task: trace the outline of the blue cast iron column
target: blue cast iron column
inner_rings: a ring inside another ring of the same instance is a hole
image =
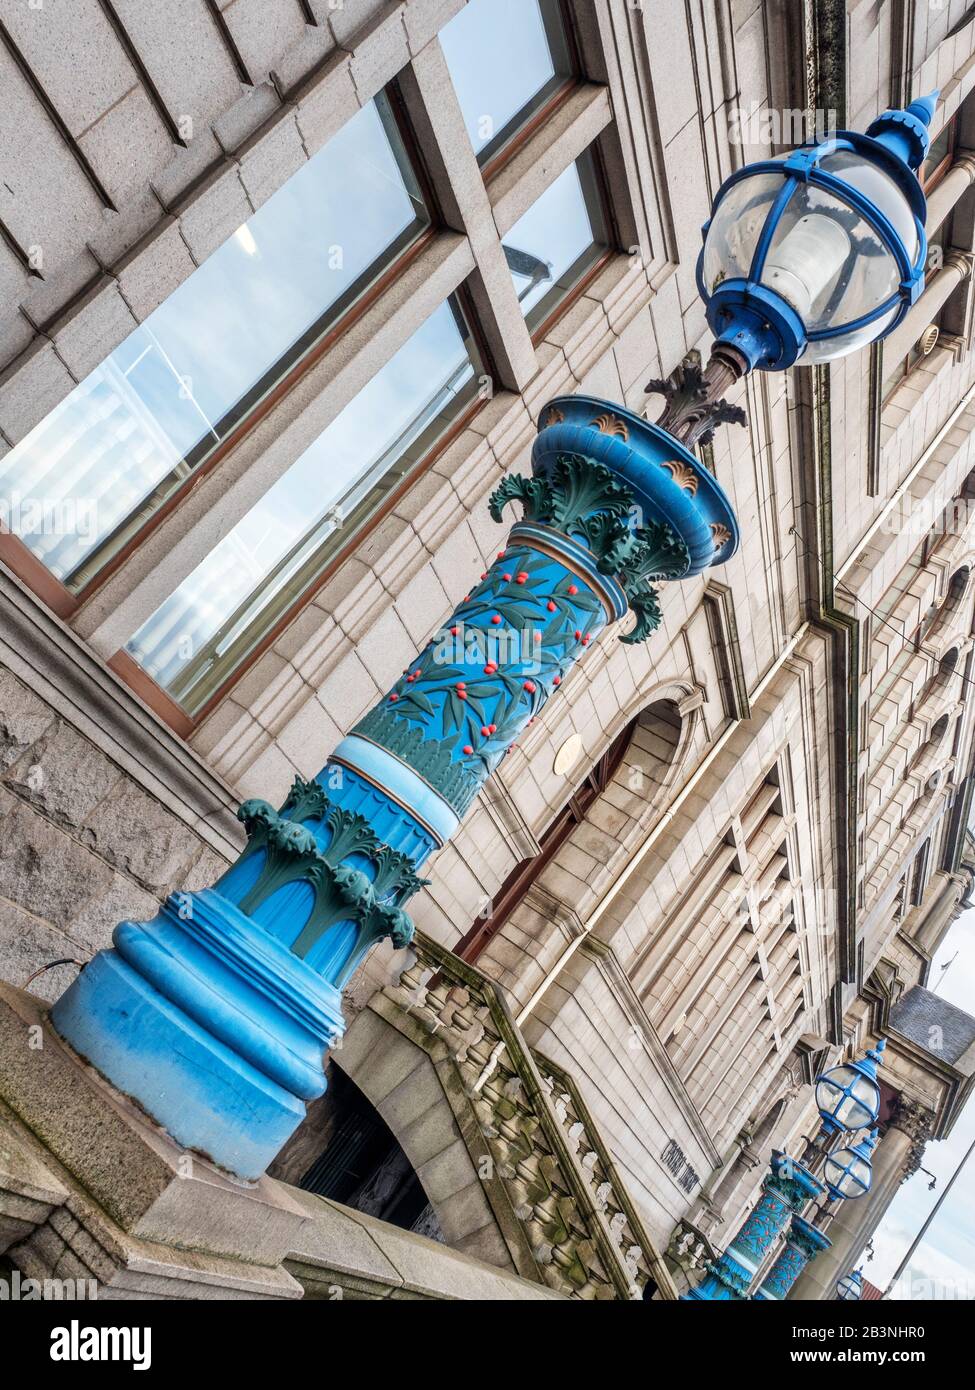
[[[820,1252],[830,1248],[831,1242],[825,1234],[795,1214],[792,1219],[789,1233],[784,1246],[753,1298],[769,1301],[783,1301],[807,1264]]]
[[[737,547],[737,521],[718,484],[697,458],[663,430],[605,401],[578,396],[554,399],[544,410],[532,456],[532,476],[506,476],[490,501],[495,521],[512,500],[524,509],[492,564],[399,680],[340,744],[313,782],[297,779],[283,807],[247,800],[238,811],[248,833],[247,849],[213,888],[171,896],[150,924],[121,923],[112,948],[93,958],[50,1015],[61,1036],[182,1143],[245,1178],[258,1177],[302,1119],[306,1103],[324,1092],[323,1054],[342,1034],[341,991],[371,945],[386,937],[405,947],[414,931],[404,905],[425,881],[418,874],[428,857],[450,839],[487,778],[607,624],[632,610],[636,620],[622,641],[642,641],[660,622],[654,580],[687,578],[728,559]]]
[[[709,1273],[702,1283],[682,1297],[684,1301],[738,1301],[747,1297],[749,1287],[770,1249],[792,1215],[800,1212],[810,1199],[823,1193],[826,1189],[805,1167],[784,1153],[776,1151],[772,1156],[770,1174],[764,1178],[762,1196],[725,1251],[709,1268]]]

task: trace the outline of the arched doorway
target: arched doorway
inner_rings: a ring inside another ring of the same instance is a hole
[[[402,1228],[443,1242],[444,1237],[432,1207],[410,1161],[381,1115],[354,1082],[337,1067],[331,1069],[330,1079],[331,1100],[335,1122],[322,1149],[300,1177],[296,1186]]]
[[[641,803],[654,803],[673,770],[682,731],[682,719],[675,701],[664,698],[651,703],[622,730],[582,780],[542,834],[537,854],[520,862],[505,879],[489,907],[489,915],[478,918],[453,951],[467,962],[475,962],[577,829],[584,825],[595,803],[605,795],[614,779],[619,780],[624,762],[630,764],[626,781],[629,790],[640,797]]]

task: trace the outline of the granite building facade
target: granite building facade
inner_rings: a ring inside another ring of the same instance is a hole
[[[729,398],[742,412],[696,451],[734,504],[742,544],[725,566],[661,589],[661,625],[644,644],[594,643],[504,759],[413,899],[414,946],[376,948],[345,987],[346,1038],[328,1060],[329,1088],[273,1164],[260,1200],[288,1212],[279,1241],[235,1251],[216,1238],[195,1270],[136,1245],[166,1246],[167,1229],[90,1216],[102,1190],[79,1151],[45,1137],[43,1091],[3,1094],[20,1161],[0,1176],[0,1226],[14,1267],[178,1296],[445,1296],[675,1297],[696,1280],[754,1203],[769,1155],[810,1133],[816,1072],[885,1036],[884,1101],[872,1192],[831,1225],[832,1246],[802,1276],[793,1297],[830,1298],[928,1143],[950,1132],[975,1075],[972,1021],[928,991],[930,962],[972,890],[975,495],[972,273],[975,256],[975,18],[963,0],[932,6],[822,0],[468,0],[200,0],[0,3],[5,102],[0,200],[0,975],[36,1001],[54,1002],[122,919],[149,919],[168,895],[213,883],[245,843],[236,808],[247,797],[282,803],[401,675],[505,544],[487,501],[506,473],[522,471],[546,402],[579,393],[655,419],[662,386],[705,356],[709,337],[694,275],[701,229],[720,181],[747,161],[941,89],[925,166],[930,266],[923,294],[888,341],[825,366],[752,375]],[[365,1229],[383,1244],[384,1262],[368,1262],[354,1236]]]

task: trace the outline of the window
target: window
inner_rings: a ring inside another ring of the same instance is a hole
[[[611,237],[598,167],[593,152],[589,150],[555,181],[509,231],[502,244],[528,327],[541,331],[553,315],[606,258]]]
[[[296,363],[325,340],[340,318],[429,227],[431,219],[401,135],[390,96],[381,94],[350,121],[211,256],[0,463],[0,496],[23,499],[41,497],[69,523],[58,527],[12,526],[34,553],[72,593],[81,590],[231,436]]]
[[[632,738],[636,724],[635,719],[620,733],[548,827],[540,841],[537,855],[518,864],[504,881],[490,907],[490,915],[478,920],[454,948],[454,953],[463,960],[474,962],[501,928],[548,864],[552,861],[577,826],[585,821],[587,812],[608,787],[615,773],[622,763]]]
[[[397,489],[478,400],[478,378],[485,370],[458,298],[452,297],[435,312],[133,636],[125,650],[190,716],[199,714],[231,676],[280,625],[289,620],[298,601],[309,596],[355,533],[396,500]]]
[[[439,35],[473,148],[483,168],[558,94],[564,91],[575,75],[567,27],[563,21],[560,0],[470,0]]]
[[[953,160],[957,130],[957,117],[954,115],[931,144],[928,153],[919,171],[919,178],[924,191],[928,195],[949,169]]]

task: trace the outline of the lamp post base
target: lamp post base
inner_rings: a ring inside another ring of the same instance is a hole
[[[325,1092],[322,1055],[343,1033],[340,993],[216,891],[170,897],[153,922],[143,925],[124,922],[115,930],[115,949],[99,953],[52,1009],[51,1020],[61,1036],[119,1090],[137,1101],[151,1097],[152,1116],[178,1143],[245,1179],[257,1179],[304,1118],[306,1103]]]

